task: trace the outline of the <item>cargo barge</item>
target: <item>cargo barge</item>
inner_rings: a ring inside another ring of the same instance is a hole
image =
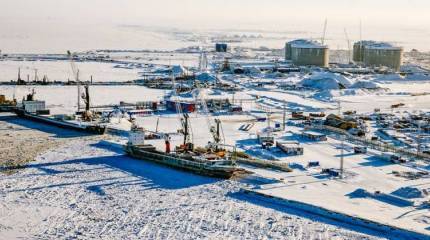
[[[245,174],[249,174],[250,172],[237,166],[233,158],[225,156],[220,157],[215,154],[204,154],[193,152],[170,152],[167,148],[165,152],[158,151],[153,145],[144,144],[145,135],[144,131],[140,131],[135,129],[130,132],[129,141],[125,146],[125,152],[131,157],[153,162],[174,168],[195,173],[197,174],[211,177],[228,179],[241,176]]]
[[[95,134],[103,135],[106,131],[107,127],[105,125],[83,122],[71,122],[60,120],[58,120],[49,116],[40,115],[35,113],[29,113],[22,109],[15,109],[15,113],[20,117],[34,121],[47,124],[56,126],[62,128],[79,131],[88,133]]]
[[[127,144],[125,148],[126,153],[132,157],[153,162],[175,168],[191,172],[198,174],[212,177],[228,179],[248,173],[247,171],[232,164],[232,162],[228,160],[207,160],[196,156],[177,154],[167,154],[157,150],[151,145],[134,146]]]

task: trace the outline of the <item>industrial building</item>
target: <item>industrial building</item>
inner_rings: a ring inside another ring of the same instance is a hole
[[[282,150],[285,153],[289,155],[303,155],[304,150],[300,143],[295,141],[277,141],[276,144],[276,146]]]
[[[353,61],[363,63],[364,65],[374,67],[378,67],[382,66],[391,68],[399,72],[403,59],[403,48],[394,45],[386,42],[366,41],[359,41],[354,44],[353,49]]]
[[[216,52],[227,52],[228,48],[228,45],[225,43],[217,43],[216,42],[215,47]]]
[[[177,105],[179,104],[182,112],[187,113],[195,112],[196,110],[196,104],[191,102],[187,102],[177,101],[167,100],[166,103],[166,108],[167,110],[177,112]]]
[[[313,141],[327,141],[327,136],[324,134],[312,131],[303,131],[301,134],[302,138],[307,139]]]
[[[315,41],[303,39],[297,39],[299,40],[294,40],[286,43],[285,48],[285,59],[292,61],[296,65],[306,65],[304,66],[310,65],[324,67],[328,67],[329,63],[329,50],[328,46],[319,43]]]

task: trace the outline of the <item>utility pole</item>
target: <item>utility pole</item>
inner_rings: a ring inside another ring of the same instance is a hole
[[[34,76],[34,80],[35,82],[39,81],[38,76],[38,69],[35,68],[34,71],[35,75]]]
[[[418,128],[417,143],[417,153],[418,155],[421,151],[421,138],[422,134],[421,127],[421,122],[422,121],[418,120]]]
[[[340,170],[340,178],[343,179],[344,175],[344,143],[345,139],[343,138],[345,138],[342,134],[341,137],[341,153]]]
[[[284,132],[286,128],[286,126],[285,128],[286,120],[286,105],[284,101],[283,110],[283,123],[282,128]]]
[[[78,68],[76,72],[76,76],[77,92],[78,96],[77,97],[78,113],[80,110],[80,105],[81,99],[80,101],[81,95],[81,91],[79,77],[79,70]]]
[[[155,132],[158,133],[159,121],[160,118],[158,116],[156,124],[156,128]]]
[[[18,83],[21,83],[22,82],[21,75],[21,70],[19,66],[18,71]]]

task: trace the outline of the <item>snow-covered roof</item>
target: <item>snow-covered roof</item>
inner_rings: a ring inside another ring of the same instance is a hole
[[[208,72],[203,72],[198,74],[197,73],[196,78],[197,80],[205,82],[211,82],[216,81],[216,76],[215,76],[212,74]]]
[[[287,43],[291,45],[291,47],[298,48],[328,48],[328,46],[320,44],[319,42],[307,39],[297,39]]]
[[[382,42],[370,40],[364,40],[354,43],[357,45],[361,45],[368,49],[377,49],[394,50],[401,50],[404,48],[395,45],[391,43],[386,42]]]

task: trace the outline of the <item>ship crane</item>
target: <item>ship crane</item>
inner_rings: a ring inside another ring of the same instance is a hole
[[[322,32],[321,44],[324,45],[325,43],[326,38],[327,22],[327,17],[324,22],[323,33]]]
[[[177,114],[178,114],[179,121],[182,127],[183,128],[179,131],[183,134],[184,138],[183,140],[183,144],[181,147],[182,150],[187,151],[193,150],[192,135],[192,129],[190,126],[189,116],[187,113],[183,113],[181,104],[178,100],[177,95],[177,91],[175,77],[172,69],[171,77],[172,83],[172,93],[171,98],[174,102],[176,99],[175,105]]]
[[[93,113],[90,110],[90,97],[89,88],[89,84],[84,85],[85,93],[81,94],[83,95],[81,96],[84,102],[85,106],[85,110],[82,114],[82,118],[86,121],[92,121],[94,116],[93,117]]]
[[[183,140],[182,150],[189,151],[193,149],[193,145],[191,142],[191,140],[189,116],[187,113],[184,113],[183,116],[182,120],[181,118],[182,131],[181,131],[184,137]]]
[[[208,128],[212,136],[214,143],[209,145],[208,147],[216,152],[220,151],[219,150],[219,146],[221,145],[225,145],[225,140],[222,128],[221,121],[218,119],[212,119],[212,118],[209,112],[205,98],[202,93],[202,89],[199,84],[198,86],[197,84],[197,88],[193,93],[196,103],[198,103],[202,108],[204,116],[205,115]]]
[[[81,101],[81,90],[79,76],[79,68],[78,70],[73,60],[73,55],[68,49],[67,53],[70,63],[72,71],[72,73],[77,85],[77,104],[78,112],[80,112],[80,111],[81,105],[80,107]]]
[[[92,113],[90,109],[90,102],[89,83],[85,84],[84,88],[85,92],[81,94],[81,83],[79,77],[79,70],[76,66],[73,59],[74,54],[73,54],[69,51],[67,51],[67,54],[70,61],[72,72],[74,76],[77,86],[77,92],[78,96],[77,97],[77,101],[78,113],[80,113],[81,109],[81,100],[83,101],[85,105],[85,109],[82,113],[81,115],[83,120],[86,121],[91,121],[95,118],[95,114]]]

